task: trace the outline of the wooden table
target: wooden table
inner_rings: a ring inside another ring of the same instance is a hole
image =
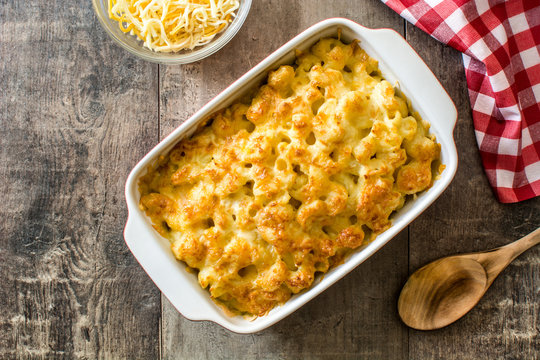
[[[506,206],[496,201],[484,175],[476,145],[461,55],[408,24],[378,0],[336,1],[284,0],[255,0],[246,24],[230,44],[210,58],[187,66],[160,66],[139,60],[114,44],[100,27],[89,2],[32,0],[28,1],[5,0],[0,7],[0,109],[1,119],[0,154],[0,192],[2,196],[0,232],[0,358],[78,358],[277,359],[363,359],[534,359],[540,352],[540,247],[530,250],[510,265],[469,315],[445,329],[429,332],[409,330],[398,319],[396,307],[398,293],[410,273],[427,262],[452,253],[482,250],[508,243],[540,226],[540,198]],[[321,19],[343,16],[369,27],[390,27],[402,34],[427,62],[455,102],[460,115],[454,134],[458,145],[460,164],[456,178],[445,193],[416,221],[369,260],[312,302],[271,328],[253,335],[236,335],[212,323],[187,321],[173,309],[134,259],[124,243],[122,232],[126,217],[123,188],[127,173],[148,150],[221,90],[293,36]]]

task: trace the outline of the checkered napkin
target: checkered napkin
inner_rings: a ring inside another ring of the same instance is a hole
[[[462,52],[469,92],[476,136],[486,174],[500,201],[506,203],[522,201],[540,195],[540,0],[381,0],[407,20],[440,41],[449,45]]]

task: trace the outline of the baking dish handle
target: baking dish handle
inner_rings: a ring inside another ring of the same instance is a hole
[[[378,56],[390,69],[408,69],[405,71],[401,70],[396,74],[401,81],[400,86],[404,87],[408,84],[418,82],[419,78],[424,85],[412,91],[407,91],[406,96],[410,98],[414,104],[424,104],[423,109],[429,110],[428,119],[442,118],[438,124],[441,131],[453,138],[453,131],[457,121],[457,110],[451,98],[438,79],[425,62],[416,51],[399,33],[392,29],[369,29],[361,26],[361,31],[376,41]],[[399,53],[399,57],[394,55]]]
[[[219,316],[215,306],[204,291],[198,284],[196,278],[185,270],[185,265],[177,261],[170,250],[168,241],[164,239],[156,239],[156,234],[152,233],[151,227],[146,224],[144,219],[138,217],[136,213],[128,216],[124,232],[124,237],[127,245],[140,265],[153,281],[163,294],[167,294],[167,298],[182,315],[191,320],[204,320],[215,321]],[[186,296],[184,288],[196,289],[198,290]],[[156,245],[162,248],[157,252]]]

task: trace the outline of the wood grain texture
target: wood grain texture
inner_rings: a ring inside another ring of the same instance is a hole
[[[157,141],[157,66],[137,60],[112,44],[100,27],[89,2],[37,1],[30,2],[2,1],[0,8],[0,73],[2,88],[0,99],[0,189],[2,196],[0,235],[0,359],[81,358],[157,358],[159,354],[159,293],[128,251],[121,235],[126,218],[123,185],[128,172],[135,163]]]
[[[401,324],[397,315],[396,306],[399,289],[406,279],[407,269],[407,230],[394,239],[382,250],[334,286],[283,321],[264,331],[253,335],[239,335],[230,332],[213,323],[205,322],[192,322],[183,318],[163,296],[162,356],[167,359],[202,359],[315,358],[319,359],[392,358],[407,358],[407,328]],[[403,34],[404,24],[402,19],[378,1],[296,1],[255,1],[246,23],[235,39],[216,55],[194,64],[180,67],[160,67],[161,108],[161,137],[165,136],[236,79],[288,40],[312,24],[329,17],[347,17],[370,27],[391,27]]]
[[[437,42],[421,31],[407,24],[407,39],[437,76],[458,107],[459,119],[454,133],[460,161],[456,177],[442,196],[419,218],[410,225],[410,272],[435,259],[456,253],[486,250],[509,243],[535,230],[540,224],[540,197],[516,204],[501,204],[495,199],[482,168],[479,153],[477,149],[463,68],[460,61],[461,54],[449,47]],[[537,359],[540,353],[540,247],[535,247],[517,258],[495,281],[479,304],[468,314],[454,324],[439,330],[428,332],[409,330],[410,359]]]

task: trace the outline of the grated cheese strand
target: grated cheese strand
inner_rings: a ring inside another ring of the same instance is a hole
[[[208,44],[216,35],[225,30],[235,15],[235,11],[239,8],[239,0],[109,0],[109,18],[118,21],[120,29],[124,32],[135,35],[143,42],[145,47],[157,52],[175,52]]]

